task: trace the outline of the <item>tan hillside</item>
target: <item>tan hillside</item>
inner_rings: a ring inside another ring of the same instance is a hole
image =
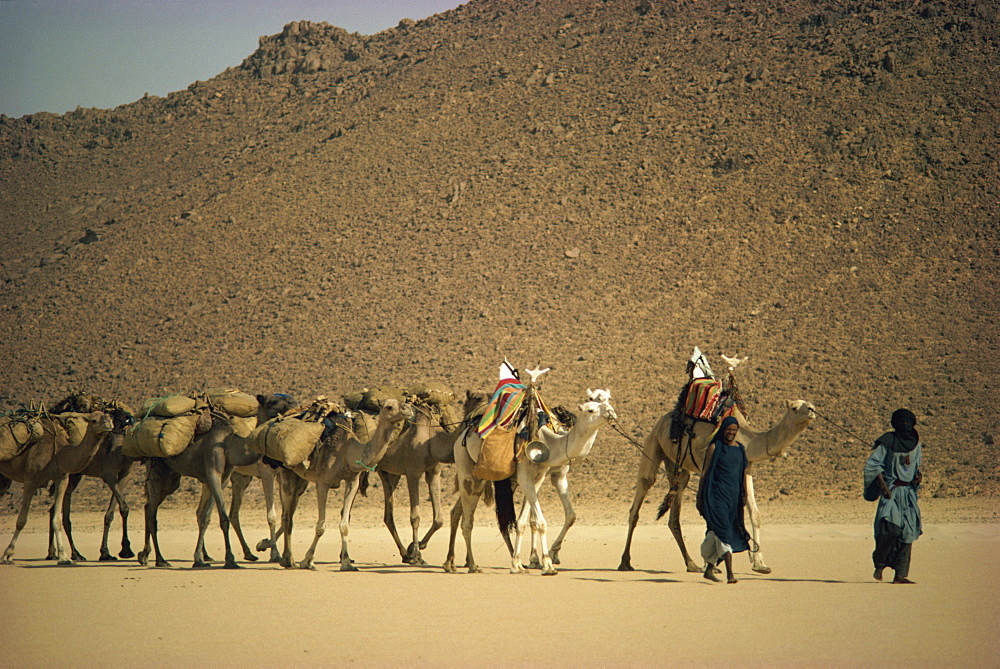
[[[719,371],[720,353],[750,356],[737,375],[757,424],[776,422],[787,399],[806,398],[826,417],[867,440],[880,435],[895,407],[912,408],[925,443],[927,495],[1000,494],[993,439],[1000,431],[997,414],[1000,220],[1000,31],[996,2],[539,0],[474,0],[456,10],[368,37],[326,25],[292,22],[236,67],[163,98],[151,97],[118,108],[0,119],[0,409],[56,400],[77,387],[137,405],[148,397],[226,384],[301,397],[435,378],[460,389],[491,389],[499,360],[552,367],[542,391],[551,404],[574,405],[593,387],[610,387],[623,427],[638,440],[675,401],[692,346],[699,345]],[[790,456],[757,469],[758,497],[857,497],[867,447],[820,418],[793,447]],[[575,475],[575,495],[628,508],[638,451],[608,430]]]

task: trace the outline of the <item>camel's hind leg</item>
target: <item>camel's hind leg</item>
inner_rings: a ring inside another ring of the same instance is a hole
[[[122,490],[124,476],[104,479],[111,493],[108,507],[105,513],[100,557],[98,561],[113,561],[117,559],[109,550],[108,543],[111,525],[113,521],[115,508],[117,508],[122,522],[122,528],[121,549],[117,557],[124,559],[135,557],[128,535],[128,518],[130,509]]]
[[[67,538],[70,548],[71,558],[74,562],[79,561],[86,561],[86,559],[78,550],[73,539],[72,532],[71,511],[72,495],[82,479],[83,473],[70,474],[61,506],[62,514],[62,526]],[[52,530],[53,517],[57,511],[54,503],[50,508],[49,548],[46,560],[56,559],[57,555],[54,542],[55,534]]]
[[[26,523],[29,513],[31,501],[38,486],[33,482],[26,481],[22,490],[22,500],[18,515],[15,524],[15,530],[11,540],[3,555],[0,559],[0,563],[5,564],[13,564],[12,558],[17,540]]]
[[[145,567],[148,563],[148,557],[151,551],[155,551],[155,566],[160,567],[171,567],[170,563],[162,557],[158,542],[157,529],[157,511],[162,502],[179,487],[181,476],[172,470],[158,458],[151,458],[148,464],[145,488],[147,498],[144,509],[145,521],[145,538],[144,547],[137,556],[139,563]]]
[[[348,542],[351,511],[358,492],[360,488],[360,477],[356,476],[349,483],[344,492],[344,499],[339,527],[341,536],[341,571],[358,571],[349,555],[348,546]]]
[[[703,571],[693,560],[687,550],[680,524],[680,514],[684,491],[689,481],[691,473],[686,470],[682,469],[670,478],[670,489],[668,494],[672,494],[673,498],[670,504],[668,520],[668,525],[680,550],[686,566],[686,570],[693,573]]]
[[[258,469],[265,501],[267,521],[269,528],[269,539],[260,540],[255,548],[258,552],[270,549],[269,563],[280,563],[281,555],[277,548],[277,540],[281,534],[280,515],[277,510],[275,491],[276,474],[274,469],[260,462]]]
[[[211,492],[206,484],[202,483],[201,494],[196,511],[196,517],[199,531],[196,546],[192,568],[198,569],[203,568],[208,568],[214,561],[207,553],[204,545],[206,533],[211,520]]]
[[[655,440],[653,434],[647,440],[639,462],[639,467],[634,498],[629,511],[627,536],[618,571],[634,571],[631,562],[630,547],[644,499],[656,481],[659,466],[663,459],[663,455]]]
[[[446,559],[442,566],[445,571],[451,573],[457,572],[454,565],[455,553],[455,546],[458,527],[462,518],[462,502],[459,498],[453,506],[450,516],[449,545]]]
[[[443,507],[441,497],[441,468],[438,466],[429,471],[425,472],[425,480],[428,487],[429,496],[432,507],[432,513],[433,517],[431,526],[418,544],[419,549],[425,549],[430,539],[436,531],[443,527],[444,522]]]
[[[525,501],[530,510],[530,521],[533,538],[533,543],[537,540],[540,552],[542,564],[541,575],[554,575],[558,572],[553,565],[547,542],[547,524],[540,505],[538,494],[543,479],[532,481],[529,474],[519,465],[518,470],[518,481],[525,497]],[[520,563],[519,557],[515,555],[515,563]]]
[[[758,573],[767,574],[771,573],[771,568],[765,565],[764,560],[763,553],[760,547],[760,538],[761,518],[759,509],[756,502],[754,489],[753,478],[750,474],[745,475],[747,498],[747,505],[751,524],[752,542],[751,546],[757,546],[757,551],[751,550],[749,554],[753,571]]]
[[[291,539],[294,515],[300,498],[307,486],[307,482],[292,471],[284,468],[278,470],[279,489],[282,503],[282,531],[284,535],[284,550],[279,564],[286,568],[294,568],[294,563],[291,545]]]

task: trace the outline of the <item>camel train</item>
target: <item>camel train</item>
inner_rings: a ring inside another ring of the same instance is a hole
[[[351,513],[358,494],[366,494],[371,475],[378,474],[383,493],[384,523],[404,564],[425,565],[423,551],[445,520],[440,481],[450,464],[456,485],[444,571],[456,573],[456,539],[460,528],[467,549],[463,569],[479,573],[472,546],[475,512],[480,499],[495,506],[497,526],[509,552],[511,574],[537,569],[543,575],[556,575],[563,543],[576,518],[570,499],[568,477],[574,464],[591,454],[601,428],[611,425],[621,432],[609,389],[589,389],[575,411],[546,406],[541,390],[544,368],[517,370],[504,359],[494,392],[467,391],[462,402],[443,384],[406,390],[364,389],[339,404],[321,396],[307,406],[284,394],[250,396],[233,389],[216,389],[195,397],[154,398],[137,414],[122,403],[77,392],[49,409],[23,409],[0,417],[0,495],[16,480],[24,486],[14,534],[0,561],[9,565],[36,489],[50,486],[49,558],[66,565],[85,560],[72,539],[71,497],[84,475],[101,479],[110,490],[99,560],[138,558],[140,565],[172,566],[161,553],[157,533],[157,510],[185,476],[197,479],[203,489],[195,514],[198,530],[192,568],[207,568],[215,562],[205,551],[205,538],[214,506],[223,536],[225,568],[239,568],[228,530],[233,526],[246,562],[259,560],[245,539],[239,518],[245,491],[254,479],[261,479],[269,533],[255,548],[286,568],[315,569],[316,550],[325,529],[329,490],[344,487],[340,518],[340,571],[358,571],[348,551]],[[749,464],[780,457],[813,421],[814,407],[804,400],[787,401],[784,415],[767,430],[752,427],[733,372],[744,359],[722,357],[728,369],[718,380],[698,348],[688,362],[688,378],[674,407],[657,420],[643,442],[619,571],[633,571],[631,547],[641,508],[662,467],[669,486],[656,517],[665,516],[688,572],[703,571],[687,550],[680,524],[681,503],[692,474],[700,474],[721,417],[735,416]],[[130,547],[123,484],[136,460],[145,463],[145,542],[137,557]],[[293,559],[291,538],[298,502],[310,483],[315,489],[318,516],[312,541],[300,562]],[[750,521],[751,569],[770,574],[761,546],[761,519],[754,493],[751,467],[745,475],[746,509]],[[548,477],[563,507],[564,524],[551,545],[539,494]],[[404,543],[395,525],[393,496],[404,476],[407,484],[411,533]],[[116,507],[122,520],[121,548],[116,558],[107,546]],[[420,534],[421,478],[432,506],[432,524]],[[223,491],[230,482],[233,493],[227,513]],[[522,557],[526,534],[530,552],[526,567]],[[520,489],[521,507],[515,510],[514,495]]]

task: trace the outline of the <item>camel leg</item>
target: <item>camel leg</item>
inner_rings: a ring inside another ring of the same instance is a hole
[[[771,573],[771,568],[765,565],[762,551],[760,548],[760,538],[761,516],[756,502],[752,475],[747,474],[745,478],[746,483],[747,503],[751,525],[751,529],[753,544],[757,546],[758,550],[749,552],[753,572],[765,574]]]
[[[15,526],[15,530],[11,540],[3,555],[0,559],[0,563],[5,564],[13,564],[12,557],[18,537],[25,526],[28,517],[31,501],[38,486],[36,483],[26,481],[22,490],[22,497],[21,504]]]
[[[223,489],[226,481],[231,475],[231,468],[227,471],[225,463],[225,456],[222,449],[213,449],[212,457],[214,466],[208,473],[208,486],[218,514],[220,526],[223,535],[225,551],[224,569],[240,569],[231,546],[229,532],[231,523],[225,507]]]
[[[690,478],[690,472],[682,468],[670,481],[670,490],[676,492],[669,508],[668,525],[680,550],[688,572],[696,573],[703,571],[694,561],[687,550],[680,523],[680,515],[684,491]]]
[[[231,489],[231,499],[229,516],[231,524],[243,551],[245,560],[250,561],[257,561],[258,557],[252,551],[246,541],[240,524],[239,513],[242,506],[245,491],[251,482],[253,477],[234,471],[230,479]]]
[[[71,509],[72,495],[82,479],[83,474],[78,473],[69,475],[65,493],[61,507],[62,513],[62,525],[69,543],[72,561],[86,561],[86,558],[79,553],[72,536]],[[52,530],[52,521],[57,509],[52,505],[49,512],[50,520],[49,544],[47,560],[56,559],[57,555],[54,542],[55,534]]]
[[[444,526],[444,522],[443,507],[441,497],[441,474],[440,467],[436,467],[425,473],[425,480],[427,484],[432,508],[433,519],[431,526],[419,543],[419,548],[424,549],[427,547],[429,540],[434,533]]]
[[[576,521],[576,515],[571,503],[570,497],[568,491],[568,477],[569,467],[565,466],[550,475],[550,479],[562,503],[564,511],[564,524],[559,534],[549,549],[553,564],[560,564],[558,554],[561,549],[562,543],[568,531]]]
[[[460,498],[455,503],[452,509],[450,516],[449,547],[446,559],[442,566],[445,571],[451,573],[457,573],[454,565],[456,537],[459,524],[462,518],[462,502]]]
[[[151,548],[155,551],[155,566],[168,568],[172,565],[163,558],[158,542],[157,529],[157,514],[158,508],[167,497],[178,489],[182,477],[157,458],[151,458],[147,466],[147,474],[145,486],[147,500],[144,507],[145,523],[145,545],[138,555],[138,560],[141,565],[146,566]]]
[[[647,438],[647,444],[639,461],[639,468],[636,485],[636,489],[628,517],[628,527],[625,545],[618,569],[620,571],[634,571],[631,561],[630,550],[633,534],[638,522],[639,515],[644,500],[649,491],[656,481],[658,469],[663,457],[661,450],[652,443],[652,448]]]
[[[547,524],[543,514],[538,497],[539,488],[543,479],[536,482],[529,479],[527,468],[518,467],[518,481],[521,486],[525,496],[525,500],[531,511],[531,527],[533,535],[533,540],[537,538],[542,560],[542,575],[554,575],[558,572],[554,567],[549,553],[546,534],[547,530]]]
[[[473,555],[472,546],[472,532],[474,524],[474,513],[480,496],[474,492],[475,483],[471,480],[469,480],[470,491],[462,491],[460,501],[462,505],[461,514],[461,525],[467,549],[466,566],[469,573],[481,573],[481,570],[476,563]]]
[[[279,489],[282,502],[282,530],[284,534],[284,549],[280,564],[286,568],[294,567],[291,544],[291,537],[293,526],[293,519],[299,500],[307,485],[306,481],[290,470],[280,469],[278,475]]]
[[[413,539],[407,549],[408,563],[421,565],[426,563],[423,559],[420,552],[419,527],[420,523],[419,508],[420,501],[419,496],[420,477],[419,474],[408,475],[406,477],[409,499],[411,535]]]
[[[56,511],[55,515],[50,518],[50,527],[55,536],[55,540],[57,564],[62,565],[70,565],[75,564],[67,554],[65,544],[62,537],[64,519],[63,512],[63,504],[65,497],[65,493],[68,486],[68,477],[64,475],[54,480],[55,492],[52,502],[52,508]]]
[[[349,556],[348,547],[348,542],[350,519],[351,513],[356,496],[360,488],[360,476],[355,476],[349,483],[344,492],[344,498],[339,529],[341,536],[341,571],[358,571]]]
[[[520,559],[524,535],[528,527],[531,510],[526,497],[524,495],[515,526],[515,538],[509,547],[512,561],[510,573],[523,573],[527,571]],[[531,552],[529,568],[536,569],[542,569],[542,564],[534,540],[533,532],[530,536]]]
[[[394,509],[393,496],[400,480],[400,475],[392,474],[380,469],[378,472],[382,484],[384,496],[384,509],[383,522],[388,529],[396,545],[402,560],[405,563],[409,564],[408,554],[401,541],[394,520]]]
[[[196,546],[192,568],[198,569],[203,568],[208,568],[214,560],[208,556],[204,544],[206,533],[211,520],[211,493],[207,484],[202,483],[201,490],[201,495],[196,510],[196,517],[199,531]]]
[[[329,490],[329,486],[321,481],[316,481],[316,495],[318,510],[317,525],[316,523],[314,538],[305,556],[298,566],[302,569],[306,569],[315,570],[314,559],[315,551],[319,541],[325,532],[325,519],[327,507],[327,502]]]
[[[108,543],[111,525],[113,521],[115,508],[117,507],[122,523],[122,530],[121,549],[117,557],[125,559],[134,557],[135,555],[131,548],[127,530],[128,524],[129,506],[121,489],[124,478],[111,477],[112,479],[105,479],[105,483],[109,487],[111,494],[108,507],[105,513],[101,548],[100,561],[113,561],[117,559],[109,550]]]
[[[258,552],[270,547],[270,555],[269,562],[276,563],[280,561],[281,556],[277,549],[277,540],[281,531],[274,492],[275,480],[275,474],[272,468],[263,464],[258,465],[264,496],[270,536],[269,545],[267,540],[260,541],[256,547]]]

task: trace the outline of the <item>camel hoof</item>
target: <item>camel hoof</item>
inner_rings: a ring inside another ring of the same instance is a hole
[[[562,563],[560,561],[557,553],[551,553],[551,557],[552,563],[557,565]]]
[[[141,551],[137,557],[138,562],[142,566],[148,566],[148,559],[149,553],[145,551]]]
[[[79,553],[74,553],[70,556],[73,561],[86,562],[87,560],[84,556]]]
[[[621,571],[635,571],[631,564],[627,561],[622,561],[616,570]]]
[[[54,553],[50,553],[46,555],[45,560],[47,561],[51,561],[56,559],[56,555]]]
[[[272,555],[269,560],[269,563],[280,563],[282,558],[278,555]]]
[[[342,572],[356,572],[360,570],[351,563],[342,563],[340,570]]]
[[[478,566],[468,567],[468,573],[473,574],[477,574],[482,573],[482,571]]]
[[[548,569],[544,569],[541,573],[541,575],[545,576],[550,575],[555,575],[559,572],[553,567],[549,567]]]
[[[211,564],[216,562],[217,561],[206,553],[203,553],[203,561],[206,563]]]
[[[75,562],[71,559],[61,559],[56,563],[60,566],[74,566]]]
[[[764,566],[755,566],[751,568],[754,572],[762,574],[769,574],[773,571],[770,567]]]
[[[99,558],[99,562],[103,562],[116,561],[119,559],[109,553],[104,553]]]
[[[527,567],[529,569],[542,569],[542,564],[536,559],[537,560],[532,560]]]
[[[234,561],[230,562],[228,560],[224,566],[224,569],[242,569],[242,567],[236,562]]]
[[[208,562],[202,561],[195,561],[192,566],[192,569],[208,569],[212,567]]]
[[[172,564],[165,560],[156,560],[155,565],[158,568],[172,568]]]
[[[130,547],[123,547],[121,551],[119,552],[118,557],[124,559],[130,559],[135,557],[135,553],[133,551]]]
[[[259,558],[251,553],[245,553],[243,558],[247,561],[251,562],[255,562],[259,560]]]

